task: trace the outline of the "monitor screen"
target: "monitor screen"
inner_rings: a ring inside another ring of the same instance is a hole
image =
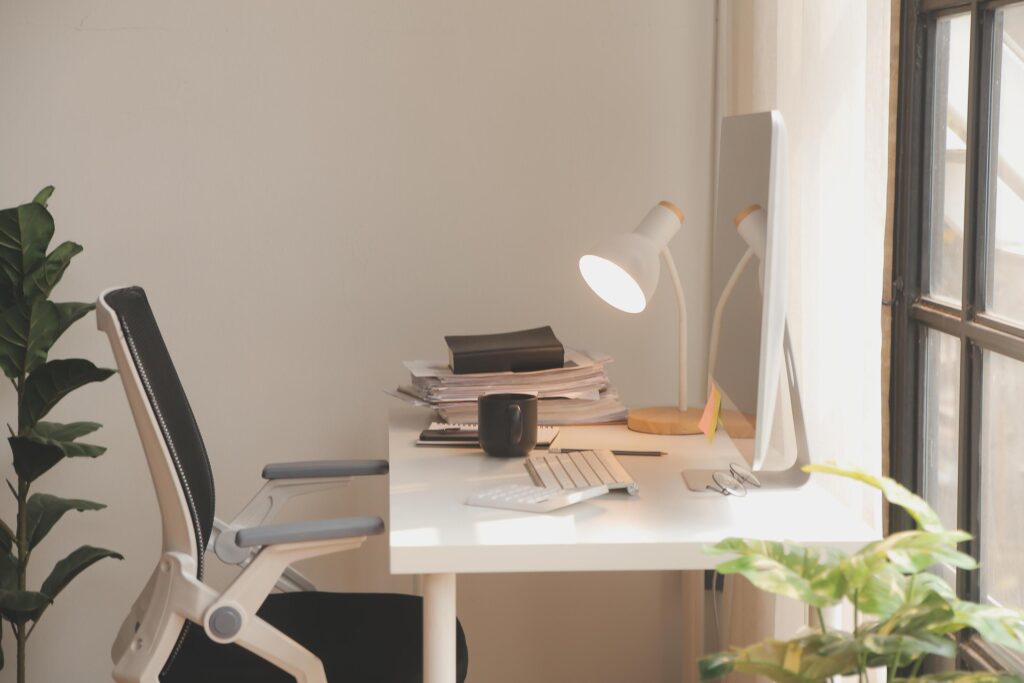
[[[709,374],[722,396],[721,425],[753,468],[762,469],[772,450],[785,449],[784,440],[776,419],[776,406],[788,404],[778,396],[785,388],[782,379],[782,342],[785,318],[786,289],[784,221],[779,220],[783,208],[776,199],[779,191],[782,139],[784,132],[780,115],[776,111],[723,118],[721,130],[712,253],[711,291],[712,325],[709,353]]]

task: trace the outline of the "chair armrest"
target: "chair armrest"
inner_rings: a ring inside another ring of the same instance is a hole
[[[385,460],[319,460],[278,463],[269,464],[264,467],[262,474],[263,478],[269,480],[309,478],[320,478],[362,476],[386,474],[389,470],[389,463]]]
[[[323,520],[314,520],[261,526],[239,530],[234,537],[239,547],[271,546],[286,543],[339,539],[379,534],[384,531],[384,522],[380,517],[345,517]]]

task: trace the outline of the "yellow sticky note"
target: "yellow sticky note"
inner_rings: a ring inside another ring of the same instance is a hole
[[[708,394],[708,398],[701,418],[698,425],[701,430],[706,436],[709,442],[713,442],[714,438],[720,418],[721,398],[721,394],[716,384],[712,382]]]

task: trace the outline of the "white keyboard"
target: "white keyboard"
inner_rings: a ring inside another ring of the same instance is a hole
[[[565,452],[540,454],[529,456],[524,464],[534,484],[553,490],[580,488],[605,484],[610,490],[624,489],[631,495],[636,495],[639,490],[638,484],[619,462],[610,450],[582,450]]]
[[[609,489],[604,485],[575,489],[555,490],[548,488],[516,484],[508,484],[484,490],[469,497],[466,501],[467,505],[540,513],[548,512],[608,493]]]

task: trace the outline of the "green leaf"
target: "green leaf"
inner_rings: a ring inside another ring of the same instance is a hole
[[[708,551],[721,553],[728,552],[741,556],[718,565],[717,572],[724,574],[739,573],[761,590],[794,598],[814,606],[821,607],[833,604],[844,596],[845,583],[838,567],[845,556],[837,551],[814,549],[774,542],[731,538],[712,546]]]
[[[28,437],[10,437],[8,440],[12,451],[15,470],[20,478],[30,482],[35,480],[54,466],[65,456],[60,448],[51,444],[43,443]]]
[[[921,604],[929,600],[934,595],[940,597],[949,603],[956,600],[956,592],[947,582],[936,574],[928,573],[922,573],[913,577],[913,585],[907,598],[908,604]]]
[[[949,601],[938,593],[930,592],[925,598],[918,600],[917,595],[911,595],[907,602],[882,623],[878,627],[877,632],[883,635],[888,635],[894,633],[912,634],[926,632],[930,634],[940,635],[953,632],[943,626],[953,617],[954,613]]]
[[[911,678],[894,678],[894,683],[956,682],[961,683],[1021,683],[1022,679],[1019,675],[1001,672],[974,671],[970,672],[958,671],[945,671],[945,672],[922,675]]]
[[[12,590],[0,590],[0,615],[10,621],[20,624],[36,619],[48,605],[52,603],[52,599],[41,592]]]
[[[48,297],[54,288],[59,282],[74,256],[83,250],[82,246],[74,242],[66,241],[59,245],[47,256],[43,262],[34,269],[29,271],[22,284],[22,292],[25,298],[31,300]]]
[[[858,470],[847,470],[832,465],[816,464],[804,466],[803,471],[832,474],[858,480],[880,490],[888,501],[904,509],[915,521],[922,530],[927,531],[940,532],[944,529],[936,513],[923,499],[910,491],[897,482],[887,477],[880,477]]]
[[[721,652],[701,657],[698,661],[698,668],[699,676],[701,681],[708,681],[720,678],[732,672],[735,655],[729,652]]]
[[[44,187],[32,201],[43,206],[47,206],[48,201],[55,189],[53,185]]]
[[[911,660],[915,660],[923,655],[932,654],[943,657],[952,658],[956,656],[958,648],[956,641],[950,638],[931,634],[924,632],[911,634],[900,634],[890,635],[868,634],[858,639],[869,652],[887,657],[892,657],[898,654],[907,656]],[[906,663],[901,659],[901,665]]]
[[[104,509],[105,505],[87,500],[75,499],[65,499],[49,494],[37,493],[30,496],[27,502],[27,518],[29,549],[34,548],[49,532],[65,513],[74,510],[78,512]]]
[[[66,457],[97,457],[107,451],[106,447],[90,444],[73,442],[78,437],[92,432],[101,427],[100,423],[88,422],[81,422],[66,424],[39,421],[33,428],[30,436],[38,442],[58,447]]]
[[[22,402],[19,412],[19,429],[23,432],[31,428],[51,410],[62,398],[72,391],[91,382],[103,381],[113,374],[114,370],[98,368],[91,362],[83,359],[66,359],[50,361],[40,367],[27,378],[23,391]]]
[[[877,625],[862,625],[856,635],[840,632],[831,632],[827,635],[828,639],[817,652],[820,656],[830,658],[836,657],[853,658],[863,667],[868,669],[880,666],[892,666],[895,659],[899,659],[899,667],[907,666],[927,655],[932,654],[944,657],[954,657],[957,651],[957,644],[954,639],[933,634],[926,631],[912,633],[884,634],[877,631]]]
[[[832,631],[829,634],[816,634],[788,641],[769,640],[747,647],[704,657],[697,663],[702,680],[712,680],[733,671],[764,676],[780,683],[815,683],[835,675],[845,675],[857,672],[857,647],[837,647],[842,641],[851,641],[851,635]],[[823,651],[833,651],[831,655],[824,655]]]
[[[109,557],[123,560],[123,556],[116,552],[109,550],[86,545],[78,548],[56,564],[50,574],[41,586],[41,593],[53,600],[79,574],[97,561]]]
[[[71,302],[55,303],[58,315],[58,338],[75,322],[94,309],[95,305],[91,303]]]
[[[890,565],[884,563],[868,576],[859,587],[850,591],[848,595],[861,612],[886,618],[895,613],[903,605],[906,598],[907,577]]]
[[[962,569],[973,570],[979,566],[973,557],[957,550],[957,543],[971,539],[971,534],[961,531],[943,531],[939,532],[919,531],[908,531],[890,535],[879,544],[879,550],[886,553],[888,561],[901,571],[908,574],[916,574],[938,564],[945,564]]]
[[[43,264],[47,248],[54,232],[54,222],[46,207],[36,202],[31,202],[12,209],[0,211],[0,272],[3,282],[0,288],[0,309],[14,305],[22,295],[22,284],[27,275]]]
[[[27,374],[46,361],[47,355],[58,336],[58,315],[56,307],[50,301],[40,300],[30,306],[25,303],[20,303],[4,310],[0,315],[0,366],[8,377],[14,379],[19,378],[23,372]]]
[[[930,531],[912,530],[893,534],[880,541],[869,544],[853,555],[843,565],[842,569],[852,591],[864,587],[889,566],[906,574],[916,574],[938,564],[946,564],[965,569],[974,569],[978,566],[974,558],[957,550],[957,544],[971,538],[970,534],[960,531]]]
[[[18,581],[17,572],[17,560],[11,552],[0,553],[0,590],[12,591],[16,589]]]
[[[94,458],[99,456],[106,452],[106,447],[97,445],[77,442],[59,441],[37,436],[35,430],[32,431],[33,439],[41,443],[59,448],[65,457],[87,457]]]
[[[0,552],[10,552],[15,543],[15,540],[11,532],[12,530],[10,526],[5,523],[0,524]]]
[[[952,603],[953,613],[953,622],[976,630],[981,637],[989,642],[1019,651],[1024,651],[1024,613],[1018,610],[989,604],[979,604],[957,600]]]
[[[100,423],[84,421],[64,424],[53,422],[39,421],[33,429],[33,434],[44,439],[64,442],[73,441],[80,437],[96,431],[103,426]]]

